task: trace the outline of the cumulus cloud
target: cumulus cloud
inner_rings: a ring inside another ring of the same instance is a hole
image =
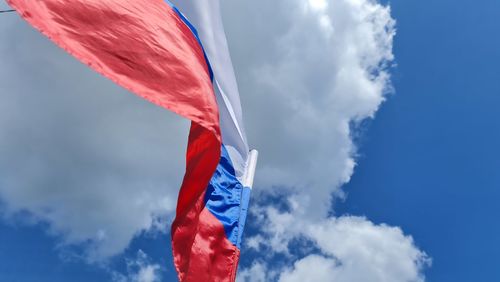
[[[350,216],[332,217],[313,223],[307,223],[294,217],[294,211],[286,212],[280,212],[274,208],[268,206],[256,211],[260,216],[253,218],[258,225],[266,224],[266,230],[247,241],[253,243],[246,246],[264,255],[258,255],[255,262],[241,271],[238,277],[238,282],[279,281],[285,282],[302,281],[321,281],[360,282],[366,281],[383,282],[417,282],[426,281],[422,271],[431,264],[431,260],[426,253],[418,249],[411,236],[405,235],[401,229],[384,224],[376,225],[363,217]],[[297,239],[303,243],[297,244]],[[281,264],[274,264],[278,260]]]
[[[270,281],[269,277],[272,275],[269,271],[265,265],[259,262],[256,262],[249,267],[239,271],[237,277],[237,281],[244,281],[261,282],[265,282]]]
[[[182,180],[184,161],[184,152],[188,131],[188,122],[125,91],[88,69],[60,50],[13,14],[1,17],[0,36],[10,39],[0,41],[0,53],[9,55],[0,57],[0,200],[4,217],[9,217],[20,213],[31,217],[30,221],[40,221],[48,223],[50,233],[61,238],[63,245],[85,245],[87,260],[97,261],[122,252],[128,245],[133,236],[156,227],[167,231],[165,220],[172,216],[179,186]]]
[[[352,124],[374,116],[390,88],[390,76],[387,69],[393,61],[392,42],[395,32],[395,23],[390,14],[390,8],[372,0],[263,0],[251,1],[223,1],[223,16],[242,97],[246,127],[250,143],[261,152],[253,196],[253,220],[267,227],[248,239],[248,246],[255,249],[266,248],[272,251],[266,258],[242,268],[238,279],[246,281],[298,281],[314,265],[321,269],[316,281],[331,281],[330,277],[337,277],[338,281],[366,281],[353,269],[365,269],[372,281],[423,281],[422,269],[429,260],[399,228],[373,224],[364,218],[352,217],[331,218],[332,203],[354,171],[356,148],[352,140]],[[0,52],[10,55],[0,57],[0,198],[5,217],[21,213],[48,224],[51,233],[60,237],[64,244],[86,245],[86,257],[92,261],[101,260],[121,252],[135,235],[156,227],[167,229],[165,218],[172,216],[184,166],[183,156],[188,130],[187,122],[134,96],[95,74],[62,52],[16,17],[2,18],[0,36],[10,38],[0,42]],[[292,252],[298,238],[315,246],[298,254]],[[285,255],[286,264],[271,268],[273,255]],[[281,201],[266,201],[271,196],[283,196]]]
[[[137,251],[137,256],[135,260],[128,260],[127,265],[127,273],[125,274],[114,272],[112,279],[115,282],[157,282],[161,281],[161,269],[160,265],[152,263],[146,253],[141,250]]]
[[[279,277],[279,282],[310,281],[324,281],[357,282],[369,281],[378,282],[416,282],[425,281],[422,272],[423,268],[429,265],[431,261],[425,253],[417,249],[412,238],[404,235],[400,228],[383,225],[375,225],[364,218],[347,216],[327,220],[320,225],[313,224],[302,230],[304,236],[311,239],[320,251],[295,260],[292,267],[284,268]],[[254,281],[252,278],[246,281]]]
[[[256,111],[260,117],[247,118],[249,138],[262,153],[254,191],[260,201],[253,206],[253,220],[266,227],[255,236],[247,239],[249,249],[270,251],[259,261],[242,270],[239,279],[243,281],[333,281],[369,281],[423,281],[422,271],[430,259],[398,228],[374,224],[363,218],[350,217],[330,218],[335,196],[342,195],[341,185],[349,181],[355,166],[356,147],[352,140],[352,124],[367,118],[372,118],[391,89],[388,69],[393,61],[392,44],[395,33],[395,23],[390,14],[390,7],[371,0],[279,1],[260,5],[235,1],[228,5],[226,16],[231,23],[233,49],[237,54],[236,59],[247,117]],[[297,254],[297,240],[313,243],[314,247]],[[270,193],[283,200],[266,201]],[[276,260],[286,261],[284,265],[273,265]],[[245,10],[246,16],[231,12]],[[247,46],[248,42],[254,42],[252,46]]]
[[[322,218],[330,207],[330,195],[349,179],[353,172],[355,147],[351,139],[351,123],[372,117],[382,102],[390,84],[386,66],[392,61],[392,41],[395,31],[389,8],[368,0],[300,1],[278,0],[271,3],[261,3],[238,1],[227,3],[226,22],[232,22],[227,25],[235,57],[236,67],[240,80],[250,142],[261,151],[261,155],[255,192],[268,191],[257,187],[285,187],[301,194],[301,204],[314,205],[315,209],[308,209],[308,216]],[[246,10],[245,15],[233,12]]]

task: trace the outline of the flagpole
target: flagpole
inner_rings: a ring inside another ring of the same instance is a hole
[[[247,171],[243,180],[243,186],[246,187],[252,188],[254,180],[256,168],[258,157],[258,151],[254,149],[249,152],[247,168]]]
[[[237,246],[241,246],[241,241],[246,221],[248,210],[251,192],[253,185],[257,162],[258,156],[258,150],[251,150],[248,154],[248,158],[246,170],[245,174],[242,181],[243,188],[241,192],[240,205],[240,210],[238,226],[239,230],[237,240]],[[231,272],[229,278],[231,282],[235,282],[239,261],[239,250],[237,253],[235,262],[232,266]]]

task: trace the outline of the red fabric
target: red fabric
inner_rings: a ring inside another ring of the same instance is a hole
[[[176,218],[172,228],[174,260],[181,281],[234,281],[239,252],[226,238],[222,224],[204,208],[204,195],[209,181],[219,161],[221,146],[218,110],[206,62],[201,47],[189,29],[172,9],[162,0],[6,0],[10,5],[18,11],[25,20],[71,54],[90,67],[123,87],[155,104],[170,110],[192,121],[187,151],[187,167],[179,198]]]
[[[189,282],[211,281],[218,282],[228,282],[235,281],[240,252],[238,248],[227,239],[223,225],[208,209],[204,208],[198,218],[200,224],[195,225],[198,229],[196,233],[188,232],[184,234],[197,234],[190,245],[186,245],[184,249],[190,255],[183,257],[175,257],[175,262],[179,269],[187,270],[179,272],[179,280]],[[187,240],[173,240],[174,246],[179,242],[187,242]],[[183,249],[182,244],[177,244],[176,248]]]

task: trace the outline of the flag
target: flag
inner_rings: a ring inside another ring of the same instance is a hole
[[[44,34],[59,46],[96,71],[139,96],[159,106],[175,112],[191,121],[186,157],[186,169],[178,200],[175,219],[171,231],[174,262],[180,281],[234,281],[240,254],[241,237],[243,232],[257,154],[253,151],[249,153],[243,122],[238,90],[222,24],[218,0],[178,0],[173,3],[162,0],[6,0],[30,24]]]

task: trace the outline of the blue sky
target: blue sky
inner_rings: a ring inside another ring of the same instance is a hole
[[[348,214],[367,217],[376,224],[384,223],[402,228],[404,234],[413,236],[415,245],[432,259],[432,265],[424,269],[426,280],[442,282],[495,281],[500,280],[499,257],[500,226],[498,228],[500,173],[499,133],[500,73],[497,66],[500,62],[500,43],[499,32],[500,2],[494,0],[476,1],[426,1],[406,0],[389,2],[392,16],[396,21],[397,34],[393,42],[394,64],[390,71],[394,91],[376,112],[375,118],[364,122],[357,129],[354,140],[358,146],[356,166],[350,181],[342,187],[347,197],[343,200],[336,200],[331,211],[338,216]],[[135,260],[139,249],[148,254],[148,261],[161,266],[162,281],[174,281],[175,275],[171,261],[169,235],[164,233],[145,233],[135,237],[123,253],[99,265],[86,263],[72,256],[82,253],[77,246],[60,247],[62,234],[50,234],[52,229],[45,223],[30,224],[30,217],[22,214],[0,221],[0,281],[110,281],[112,271],[127,274],[127,260]],[[237,73],[246,62],[235,31],[239,25],[228,28],[228,37],[233,53]],[[310,242],[293,241],[290,245],[295,252],[316,252]],[[242,261],[247,268],[260,253],[247,246],[243,251]],[[253,201],[254,208],[258,209],[257,202],[278,201],[279,197],[265,198],[261,195]],[[267,261],[271,265],[278,265],[287,259],[278,254]],[[249,237],[259,233],[259,228],[250,223],[248,230]],[[254,110],[256,103],[242,96],[243,104]],[[239,79],[243,89],[252,82],[243,77]],[[1,15],[0,21],[4,20],[15,15]],[[255,188],[265,189],[264,183]],[[250,126],[249,134],[256,131]]]
[[[425,272],[429,281],[497,281],[500,277],[498,262],[500,228],[496,223],[499,210],[500,184],[499,121],[500,83],[497,65],[500,61],[500,38],[494,35],[499,31],[500,2],[493,1],[391,1],[392,12],[397,21],[398,34],[395,39],[394,50],[398,66],[393,70],[393,79],[396,95],[390,97],[367,127],[361,142],[361,159],[351,182],[344,187],[350,196],[338,211],[356,214],[367,214],[375,222],[390,222],[401,227],[414,236],[419,246],[432,256],[434,265]]]

